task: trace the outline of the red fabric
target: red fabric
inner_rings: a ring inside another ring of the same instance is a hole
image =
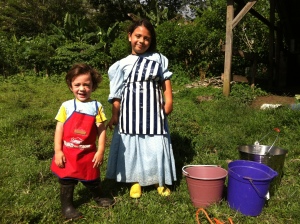
[[[69,118],[64,124],[63,131],[63,141],[68,144],[63,144],[63,151],[66,159],[65,168],[59,168],[55,163],[53,157],[51,165],[51,171],[60,178],[71,178],[88,181],[97,179],[100,175],[100,171],[99,168],[93,168],[93,164],[92,160],[97,150],[95,143],[97,136],[97,129],[95,123],[95,117],[90,115],[84,114],[74,111],[72,115]]]

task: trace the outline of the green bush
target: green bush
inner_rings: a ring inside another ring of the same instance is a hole
[[[199,19],[192,22],[186,22],[182,21],[172,22],[170,21],[162,23],[157,29],[158,39],[158,49],[169,58],[171,64],[176,64],[184,68],[187,72],[190,79],[200,78],[201,72],[204,72],[205,76],[213,76],[220,75],[223,70],[224,57],[221,53],[220,39],[222,38],[223,33],[216,30],[212,32],[210,28],[207,27],[203,21]]]
[[[112,44],[110,50],[110,54],[113,60],[111,61],[117,61],[127,56],[131,53],[131,49],[130,44],[128,40],[127,36],[124,35],[124,37],[122,34],[121,38],[116,38]]]
[[[51,58],[51,62],[53,73],[59,74],[68,70],[72,64],[80,62],[84,62],[89,64],[94,67],[100,69],[105,69],[107,65],[111,60],[109,56],[102,51],[103,44],[91,45],[81,42],[73,42],[75,43],[70,43],[57,48],[56,51],[56,55]]]
[[[16,56],[15,51],[16,51],[15,47],[15,43],[8,37],[7,37],[6,33],[2,32],[0,32],[0,73],[5,77],[9,76],[9,75],[17,73],[18,69],[18,68],[15,56]]]

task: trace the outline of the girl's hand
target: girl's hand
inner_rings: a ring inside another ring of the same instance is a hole
[[[66,159],[64,154],[63,151],[58,151],[60,152],[55,152],[55,163],[58,167],[63,168],[65,167]]]
[[[164,92],[165,102],[164,106],[164,110],[167,116],[168,115],[173,111],[173,99],[172,88],[171,81],[170,80],[166,80],[162,83],[162,87]]]
[[[113,116],[115,117],[112,117],[106,126],[106,130],[109,126],[110,130],[111,130],[114,128],[112,127],[118,124],[118,116]]]
[[[106,126],[106,130],[109,127],[111,131],[113,128],[113,126],[118,125],[119,121],[120,104],[121,100],[119,99],[113,99],[112,108],[112,117]]]
[[[93,168],[98,167],[100,167],[103,163],[104,154],[98,151],[95,153],[93,160],[91,161],[94,162]]]
[[[165,114],[168,115],[173,111],[173,105],[171,104],[165,104],[164,107]]]

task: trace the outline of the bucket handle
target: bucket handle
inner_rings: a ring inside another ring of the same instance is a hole
[[[244,179],[249,180],[250,183],[253,187],[259,196],[259,197],[263,198],[268,199],[268,192],[266,195],[262,195],[260,191],[258,190],[254,184],[252,179],[249,177],[243,177]]]
[[[189,176],[189,173],[184,170],[185,168],[190,167],[198,166],[201,167],[219,167],[216,165],[186,165],[182,167],[182,171],[185,175]]]
[[[268,154],[269,153],[271,149],[274,145],[278,138],[279,137],[280,129],[276,128],[274,128],[274,132],[275,131],[278,133],[276,137],[276,138],[271,146],[265,154]]]
[[[244,176],[243,177],[241,176],[242,175],[238,174],[232,170],[233,169],[228,168],[228,171],[230,171],[239,177],[241,177],[244,179],[249,180],[253,180],[252,178]],[[270,178],[262,178],[258,179],[254,179],[257,181],[265,181],[270,180]],[[278,175],[279,174],[275,171],[273,171],[272,175],[271,180],[272,179]]]
[[[279,128],[273,128],[273,130],[272,130],[264,136],[258,141],[255,141],[254,145],[260,145],[260,141],[261,141],[273,131],[277,132],[276,138],[275,139],[273,143],[265,154],[268,154],[274,145],[277,140],[279,136],[280,130]]]

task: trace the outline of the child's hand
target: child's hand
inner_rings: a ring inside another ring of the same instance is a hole
[[[93,160],[91,161],[94,162],[93,168],[98,167],[100,167],[103,163],[104,154],[98,151],[95,153]]]
[[[66,161],[65,156],[63,152],[64,151],[58,151],[60,152],[55,152],[55,163],[58,167],[62,168],[66,167],[65,166]]]

